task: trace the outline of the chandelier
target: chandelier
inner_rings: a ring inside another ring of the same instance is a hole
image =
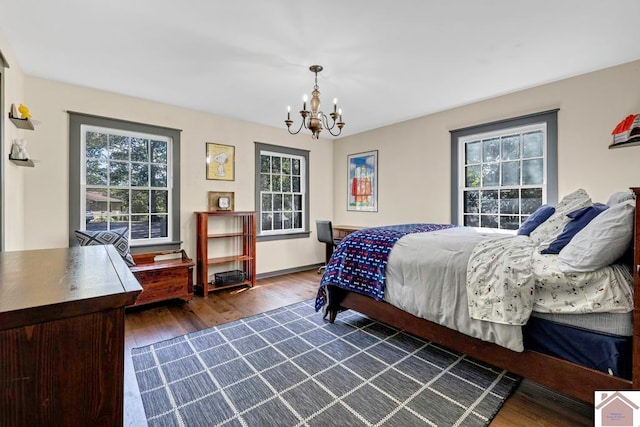
[[[312,92],[312,96],[310,102],[311,111],[307,111],[307,102],[308,98],[306,94],[303,97],[303,107],[300,113],[302,117],[302,121],[298,130],[294,132],[291,131],[291,126],[293,122],[290,117],[290,106],[287,107],[287,119],[285,120],[289,133],[294,135],[299,133],[303,127],[311,131],[313,139],[318,139],[320,133],[324,128],[328,130],[332,136],[337,136],[341,134],[341,131],[345,124],[342,120],[342,109],[337,107],[337,98],[334,98],[333,112],[328,115],[331,117],[331,125],[329,125],[329,119],[327,115],[319,110],[320,102],[319,94],[320,95],[317,79],[319,74],[324,68],[320,65],[313,65],[308,69],[315,74],[315,84]],[[336,133],[332,130],[337,127]]]

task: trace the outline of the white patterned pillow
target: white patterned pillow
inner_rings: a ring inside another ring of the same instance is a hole
[[[530,237],[534,244],[541,249],[547,248],[558,236],[563,230],[565,226],[571,220],[567,216],[567,214],[580,208],[591,206],[592,202],[587,192],[583,189],[579,189],[562,198],[556,207],[555,213],[539,226],[531,232]]]
[[[112,244],[125,261],[129,266],[134,266],[135,263],[131,255],[128,240],[128,228],[120,228],[107,231],[101,230],[76,230],[75,235],[78,241],[81,246],[102,245]]]

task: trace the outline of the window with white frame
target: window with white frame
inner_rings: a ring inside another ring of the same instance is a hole
[[[165,242],[170,240],[171,228],[172,174],[171,139],[164,136],[92,126],[81,125],[81,206],[80,213],[86,230],[105,230],[128,227],[132,244],[143,243]]]
[[[308,171],[308,151],[257,143],[256,148],[256,204],[258,212],[258,231],[259,237],[289,237],[294,236],[299,237],[300,232],[308,236],[308,193],[307,189]]]
[[[521,118],[494,124],[452,132],[452,145],[456,145],[456,173],[457,191],[452,196],[456,206],[451,210],[457,213],[454,222],[466,226],[495,228],[515,230],[542,204],[555,201],[557,192],[556,122],[535,116]],[[556,116],[556,111],[552,111],[554,120]]]

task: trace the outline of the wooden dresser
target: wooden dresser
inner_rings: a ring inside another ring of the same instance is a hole
[[[141,287],[113,246],[90,246],[0,253],[0,426],[117,426],[123,423],[124,317],[124,307],[134,303]]]

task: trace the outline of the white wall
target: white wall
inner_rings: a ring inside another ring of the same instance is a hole
[[[3,231],[4,236],[5,251],[21,249],[24,244],[24,178],[28,168],[18,166],[7,160],[13,139],[29,138],[30,131],[17,129],[8,117],[11,104],[16,104],[16,108],[21,103],[25,103],[24,96],[24,76],[11,48],[0,33],[0,48],[10,67],[4,70],[4,81],[5,87],[2,123],[4,130],[4,140],[2,141],[1,160],[4,173],[4,188],[0,190],[0,197],[5,208],[5,227]]]
[[[450,131],[470,126],[558,108],[558,191],[560,197],[580,187],[586,189],[594,201],[606,202],[612,192],[640,185],[640,146],[610,150],[611,130],[627,115],[640,113],[640,61],[629,63],[438,113],[337,140],[334,144],[334,223],[348,225],[378,225],[408,222],[450,223]],[[379,149],[379,196],[377,213],[351,212],[346,211],[347,195],[347,154]]]
[[[29,136],[29,154],[40,161],[24,175],[25,214],[24,249],[63,247],[68,246],[68,117],[67,110],[181,129],[181,236],[184,241],[183,247],[191,257],[195,257],[195,211],[207,210],[207,191],[234,191],[236,210],[254,210],[254,141],[310,150],[310,219],[331,217],[333,181],[327,178],[326,167],[332,163],[332,142],[328,140],[312,140],[310,135],[290,136],[285,128],[269,127],[121,95],[27,76],[24,85],[26,100],[35,118],[42,123]],[[262,273],[318,263],[324,260],[324,248],[313,234],[308,238],[259,243],[257,249],[257,272]],[[236,146],[235,181],[205,180],[205,145],[207,141]]]

